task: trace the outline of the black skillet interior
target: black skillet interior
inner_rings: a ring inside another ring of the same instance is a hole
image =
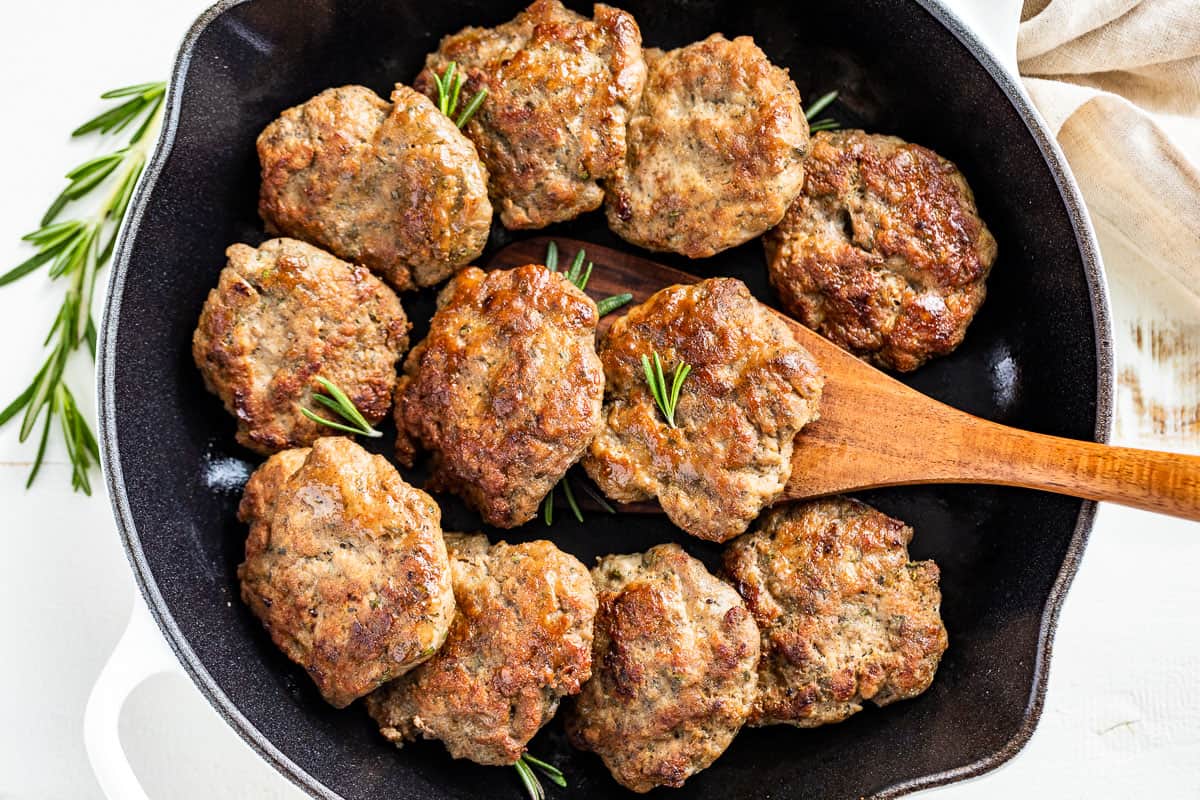
[[[411,80],[440,36],[469,24],[490,26],[514,15],[520,2],[376,0],[255,0],[227,9],[200,31],[178,77],[184,79],[177,133],[125,254],[124,292],[109,322],[110,428],[128,507],[148,572],[163,598],[155,613],[171,618],[213,683],[201,687],[224,694],[257,731],[242,730],[261,751],[277,750],[330,791],[347,798],[520,796],[515,772],[451,761],[438,743],[424,742],[397,751],[378,736],[362,708],[336,712],[321,701],[304,673],[281,655],[238,599],[235,574],[246,532],[234,517],[241,484],[255,460],[233,442],[234,423],[205,390],[190,357],[191,330],[231,242],[261,242],[255,136],[277,113],[329,86],[360,82],[385,95],[394,82]],[[1020,115],[974,55],[914,0],[860,0],[856,3],[633,0],[623,5],[639,20],[647,46],[675,47],[717,32],[752,35],[775,62],[788,67],[806,99],[836,88],[842,95],[830,112],[845,124],[897,135],[930,146],[959,164],[973,185],[983,215],[1001,245],[986,303],[961,349],[907,379],[916,388],[972,413],[1036,431],[1090,440],[1108,401],[1100,396],[1090,286],[1070,215],[1047,164]],[[1038,637],[1045,616],[1057,610],[1056,579],[1073,568],[1072,542],[1083,505],[1072,499],[1003,488],[930,486],[873,492],[865,498],[915,526],[914,557],[936,559],[942,569],[943,609],[951,644],[933,686],[922,698],[883,710],[867,709],[844,724],[808,731],[780,728],[745,730],[720,760],[672,797],[856,797],[949,780],[993,766],[1013,753],[1033,730],[1046,668]],[[561,508],[552,529],[539,521],[502,535],[509,540],[549,537],[585,561],[674,539],[711,563],[718,550],[682,536],[662,518],[592,516],[579,525]],[[556,721],[533,740],[531,751],[563,767],[575,798],[618,793],[597,757],[571,752]],[[706,261],[661,260],[698,274],[739,276],[768,302],[761,248],[754,242]],[[622,248],[597,212],[547,232]],[[442,497],[447,529],[475,529],[477,519],[451,498]],[[403,300],[421,335],[432,310],[432,292]],[[489,253],[514,238],[496,225]]]

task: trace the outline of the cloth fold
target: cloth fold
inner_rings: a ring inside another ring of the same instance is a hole
[[[1155,117],[1160,114],[1200,115],[1200,2],[1187,0],[1025,0],[1015,48],[1024,84],[1061,144],[1099,229],[1102,225],[1136,245],[1136,264],[1125,258],[1107,264],[1109,271],[1159,270],[1172,278],[1200,303],[1200,171]],[[1200,122],[1190,121],[1200,135]],[[1182,126],[1185,137],[1191,126]]]
[[[1149,446],[1194,449],[1200,446],[1200,168],[1200,0],[999,0],[1021,18],[1013,46],[1024,85],[1061,145],[1092,215],[1111,288],[1118,373],[1117,439]]]

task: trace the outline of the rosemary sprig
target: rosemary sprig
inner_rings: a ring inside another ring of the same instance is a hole
[[[593,263],[586,260],[586,250],[580,248],[566,274],[566,278],[581,290],[585,290],[593,270]],[[603,316],[623,306],[632,300],[632,293],[623,293],[605,298],[597,302],[598,316]],[[552,272],[558,272],[558,245],[552,240],[548,245],[545,260],[545,266]]]
[[[557,487],[557,483],[544,498],[542,504],[543,520],[547,528],[553,524],[554,500],[554,491]]]
[[[542,509],[544,522],[548,526],[553,525],[553,515],[555,503],[555,490],[561,487],[569,508],[579,524],[584,522],[584,516],[575,496],[573,487],[568,476],[564,476],[547,494],[543,501]],[[590,497],[605,511],[610,514],[616,514],[616,510],[606,501],[604,497],[590,487],[585,481],[578,485]]]
[[[53,422],[58,419],[72,469],[72,489],[91,494],[90,470],[99,459],[98,448],[89,423],[66,384],[64,375],[68,363],[85,342],[91,358],[95,358],[97,333],[90,308],[100,271],[110,261],[120,226],[161,122],[166,83],[156,82],[124,87],[104,93],[102,99],[124,101],[77,127],[71,136],[116,134],[137,123],[125,147],[87,160],[65,174],[68,184],[45,211],[38,228],[22,238],[37,249],[30,258],[0,276],[0,287],[14,282],[47,264],[51,281],[62,280],[67,289],[43,346],[52,348],[30,385],[0,413],[0,426],[23,411],[19,440],[24,443],[34,432],[45,411],[41,435],[26,487],[31,485],[42,467]],[[65,208],[104,187],[108,192],[91,215],[57,222]]]
[[[805,110],[805,117],[810,123],[810,133],[821,131],[835,130],[841,127],[839,123],[832,118],[828,117],[813,121],[814,117],[830,105],[838,96],[838,91],[831,91],[821,96]]]
[[[562,772],[552,765],[525,753],[514,765],[520,778],[531,800],[545,800],[546,794],[534,770],[539,771],[556,785],[562,788],[567,788],[567,782]]]
[[[455,121],[456,126],[461,129],[479,109],[488,93],[486,86],[480,89],[468,102],[460,112],[458,108],[461,90],[466,80],[465,75],[459,70],[456,61],[451,61],[440,76],[434,71],[433,76],[438,95],[438,107],[443,114]]]
[[[653,365],[647,356],[643,355],[641,359],[647,384],[656,403],[668,424],[673,428],[677,427],[674,417],[682,386],[692,369],[691,365],[681,362],[676,365],[670,386],[667,384],[661,360],[657,352],[653,352]]]
[[[322,417],[307,408],[301,407],[301,413],[313,421],[344,432],[375,438],[382,437],[382,432],[372,427],[353,402],[342,390],[329,380],[321,376],[315,378],[330,395],[316,393],[312,395],[313,400],[335,412],[346,422],[344,423]]]

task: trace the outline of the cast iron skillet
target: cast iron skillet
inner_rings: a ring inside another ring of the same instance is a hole
[[[425,742],[398,751],[382,739],[359,706],[339,713],[322,702],[304,673],[281,655],[239,600],[235,574],[246,532],[234,517],[241,486],[254,460],[233,443],[234,424],[204,388],[190,356],[191,334],[206,293],[215,285],[227,244],[263,240],[255,208],[258,179],[254,137],[277,113],[330,86],[361,82],[385,95],[393,82],[411,80],[440,36],[470,24],[495,25],[519,11],[521,0],[434,2],[404,0],[226,0],[202,16],[186,38],[175,67],[163,140],[137,195],[111,280],[99,357],[103,461],[119,527],[146,600],[187,671],[221,714],[267,760],[314,796],[354,798],[520,797],[515,772],[450,760],[439,743]],[[717,32],[752,35],[776,63],[787,66],[807,99],[836,87],[843,97],[833,110],[842,122],[926,144],[960,164],[1001,247],[986,303],[961,349],[909,378],[918,389],[974,414],[1031,430],[1084,439],[1106,439],[1112,409],[1110,343],[1105,294],[1094,239],[1065,164],[1026,99],[968,31],[932,0],[860,0],[854,3],[733,0],[628,0],[648,46],[675,47]],[[808,731],[780,727],[745,730],[717,763],[669,796],[683,798],[893,796],[985,772],[1013,756],[1030,737],[1041,709],[1055,620],[1090,529],[1093,505],[1064,497],[992,487],[934,486],[872,492],[864,498],[916,527],[913,555],[939,562],[950,647],[927,694],[884,710],[868,709],[842,724]],[[581,527],[561,511],[552,530],[537,523],[503,534],[509,541],[548,536],[587,562],[607,552],[630,552],[673,539],[710,563],[718,549],[680,535],[663,518],[591,516]],[[562,766],[577,798],[618,792],[597,757],[571,751],[556,721],[533,740],[531,751]],[[738,276],[768,302],[761,247],[755,242],[706,261],[663,260],[696,274]],[[597,212],[548,232],[620,247]],[[447,529],[475,529],[478,521],[461,506],[442,497]],[[432,307],[432,293],[403,299],[420,337]],[[488,254],[513,238],[497,225]]]

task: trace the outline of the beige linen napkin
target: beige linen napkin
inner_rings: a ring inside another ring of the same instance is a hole
[[[1193,449],[1200,447],[1200,169],[1200,0],[1024,0],[1017,31],[1016,54],[1023,83],[1063,149],[1090,210],[1105,261],[1114,313],[1118,376],[1117,438],[1154,446]]]

